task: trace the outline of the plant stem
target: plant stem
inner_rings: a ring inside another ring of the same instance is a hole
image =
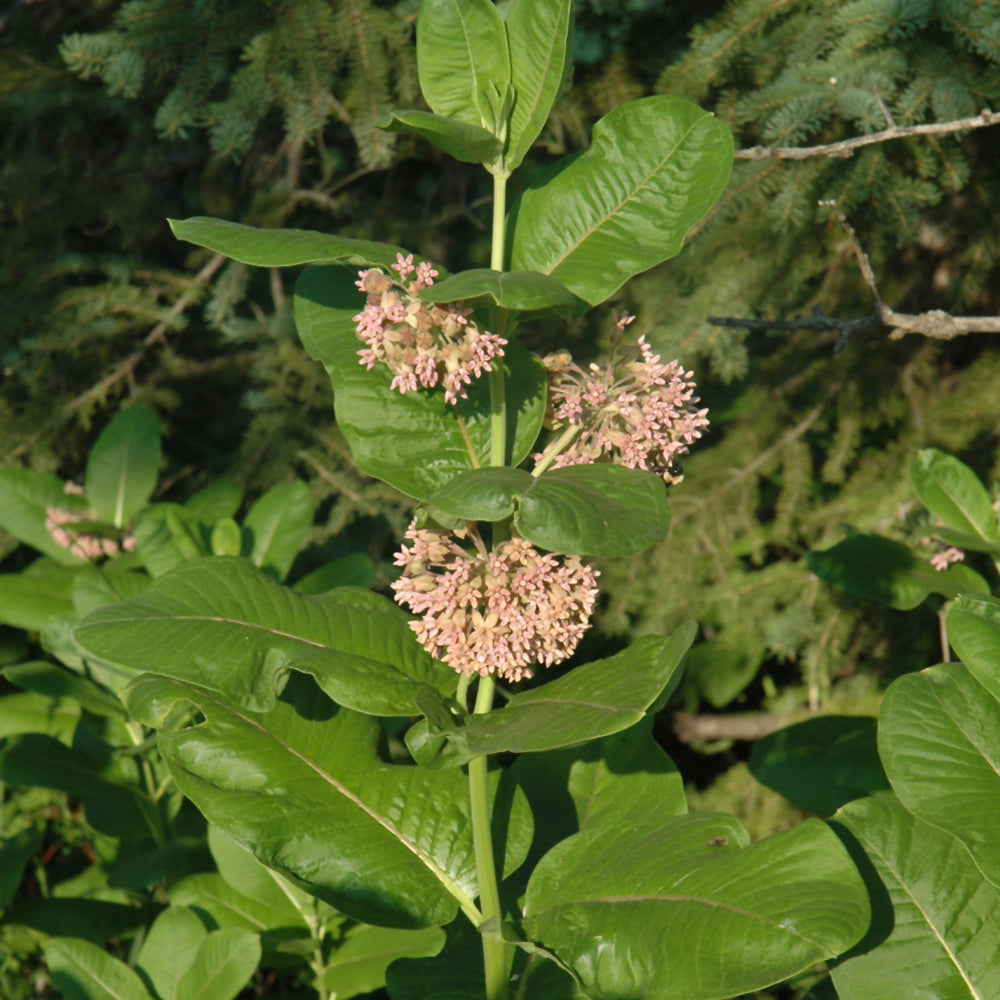
[[[484,920],[479,928],[482,939],[487,1000],[504,1000],[507,996],[507,969],[505,945],[500,931],[501,913],[490,825],[490,811],[488,794],[487,757],[481,754],[469,762],[468,766],[472,823],[479,887],[479,906]],[[491,711],[495,681],[489,676],[479,679],[474,714],[484,714]]]
[[[505,379],[503,363],[499,361],[492,365],[490,375],[491,446],[490,461],[491,466],[503,466],[506,462],[506,426]],[[507,173],[497,170],[493,175],[493,204],[491,258],[490,266],[493,271],[503,271],[505,263],[505,210]],[[492,332],[502,335],[503,330],[493,330]]]

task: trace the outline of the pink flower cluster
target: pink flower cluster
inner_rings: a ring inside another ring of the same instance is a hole
[[[961,550],[955,547],[948,547],[934,554],[930,561],[932,566],[936,571],[941,572],[945,571],[950,564],[964,561],[965,553]]]
[[[683,478],[675,457],[685,453],[708,425],[707,409],[698,409],[691,372],[685,372],[677,360],[664,365],[641,336],[634,347],[621,347],[620,333],[633,317],[618,319],[618,333],[609,363],[602,367],[592,363],[585,372],[563,353],[544,359],[550,374],[550,427],[559,428],[568,425],[580,427],[580,433],[552,463],[554,467],[591,463],[603,460],[633,468],[654,471],[670,484]]]
[[[442,530],[417,529],[415,520],[404,535],[408,542],[394,558],[404,572],[393,585],[396,601],[421,617],[410,625],[424,649],[466,676],[494,674],[512,682],[531,676],[534,664],[550,666],[571,656],[587,628],[597,595],[597,570],[575,558],[541,554],[523,538],[510,539],[489,552],[474,529],[449,534]],[[458,545],[455,538],[470,538],[476,550],[471,552]]]
[[[397,262],[391,267],[398,273],[398,281],[377,268],[360,271],[357,287],[368,295],[364,311],[353,317],[357,335],[367,346],[359,351],[360,363],[370,369],[381,361],[394,373],[391,388],[403,393],[444,384],[446,402],[453,403],[466,396],[466,388],[472,380],[491,370],[492,359],[502,357],[507,341],[497,335],[481,332],[469,318],[470,312],[457,305],[445,307],[424,302],[416,295],[421,289],[431,286],[438,273],[427,261],[415,266],[412,255],[397,254]]]
[[[82,558],[90,560],[118,555],[121,551],[132,551],[135,547],[135,539],[128,535],[119,542],[111,538],[75,530],[73,526],[85,520],[82,514],[68,511],[60,508],[46,508],[45,528],[57,545]]]

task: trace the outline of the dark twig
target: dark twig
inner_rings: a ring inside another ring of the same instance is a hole
[[[758,146],[736,151],[735,159],[750,160],[778,159],[801,160],[819,156],[832,157],[851,157],[857,149],[874,144],[914,136],[950,134],[1000,124],[1000,113],[984,109],[979,115],[954,121],[900,127],[893,124],[891,117],[879,98],[880,104],[891,126],[881,131],[831,143],[808,147],[770,147]]]

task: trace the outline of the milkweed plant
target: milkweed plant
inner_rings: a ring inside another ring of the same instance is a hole
[[[669,527],[668,486],[681,480],[680,460],[708,426],[689,371],[630,333],[631,316],[615,316],[606,358],[580,365],[564,350],[540,359],[517,340],[522,321],[569,318],[607,301],[630,278],[672,257],[717,200],[731,173],[734,143],[724,124],[685,100],[657,95],[620,105],[595,125],[590,149],[560,161],[507,208],[507,183],[540,132],[569,75],[570,0],[423,0],[417,24],[419,79],[428,110],[396,110],[379,124],[415,134],[493,177],[493,216],[490,266],[453,273],[407,248],[307,231],[261,230],[205,217],[170,223],[177,238],[262,268],[304,265],[295,288],[295,322],[304,347],[331,375],[337,422],[360,469],[414,499],[416,512],[395,557],[394,599],[348,586],[310,597],[285,587],[244,559],[219,556],[188,561],[129,599],[90,613],[74,632],[85,653],[130,675],[122,694],[132,718],[155,731],[172,780],[216,828],[247,850],[292,892],[313,898],[356,926],[441,930],[434,955],[396,958],[385,973],[392,998],[722,998],[762,988],[846,951],[869,926],[869,894],[847,851],[829,826],[815,819],[755,843],[735,817],[688,814],[677,769],[652,738],[651,716],[667,702],[697,628],[688,622],[667,637],[646,636],[612,657],[549,672],[575,655],[599,599],[598,560],[628,557],[664,539]],[[406,752],[387,753],[386,734],[402,734]],[[337,995],[321,977],[320,996]]]

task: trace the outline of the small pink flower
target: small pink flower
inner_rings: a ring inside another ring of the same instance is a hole
[[[936,571],[941,572],[945,571],[950,564],[964,561],[965,557],[965,553],[960,549],[953,547],[948,547],[937,553],[930,560],[932,566]]]
[[[549,666],[570,657],[587,629],[597,595],[597,571],[577,558],[542,554],[523,538],[508,539],[490,553],[474,529],[451,534],[440,530],[418,529],[414,520],[405,535],[407,542],[394,559],[404,572],[393,585],[396,601],[421,617],[409,624],[427,652],[468,676],[494,674],[512,682],[531,676],[534,664]],[[472,541],[473,552],[458,545],[458,538]]]
[[[392,266],[400,278],[395,280],[376,268],[360,271],[356,286],[368,296],[362,312],[353,317],[358,338],[367,345],[358,352],[360,363],[370,370],[377,363],[384,363],[393,374],[391,388],[403,393],[444,385],[446,402],[453,404],[465,397],[472,380],[491,370],[492,361],[503,356],[507,342],[504,338],[480,331],[461,304],[437,305],[424,302],[416,295],[421,289],[431,286],[438,273],[427,261],[414,266],[412,255],[397,254],[397,261]]]

